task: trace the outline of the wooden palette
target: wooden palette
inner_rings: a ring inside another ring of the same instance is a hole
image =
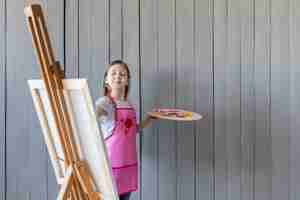
[[[166,109],[162,108],[164,109],[155,109],[152,111],[147,113],[151,116],[154,117],[161,119],[173,120],[178,121],[190,121],[199,120],[203,118],[200,114],[193,112],[181,109]]]

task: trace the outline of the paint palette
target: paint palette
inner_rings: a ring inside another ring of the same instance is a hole
[[[147,113],[151,116],[154,117],[161,119],[173,120],[178,121],[190,121],[199,120],[203,118],[200,114],[193,112],[185,110],[179,109],[167,109],[162,108],[158,109],[155,109]]]

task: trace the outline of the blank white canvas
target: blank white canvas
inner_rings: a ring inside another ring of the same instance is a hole
[[[89,167],[96,185],[96,191],[101,192],[102,199],[107,200],[113,200],[118,199],[116,188],[113,182],[112,173],[107,155],[102,133],[100,131],[97,121],[92,100],[89,91],[86,79],[63,79],[64,95],[67,108],[71,122],[72,129],[74,136],[80,159],[86,161]],[[61,144],[59,139],[58,130],[54,122],[53,114],[45,88],[42,80],[30,80],[28,81],[35,107],[42,129],[43,134],[58,183],[61,184],[65,173],[64,158]]]

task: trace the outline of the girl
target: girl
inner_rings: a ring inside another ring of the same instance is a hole
[[[139,125],[137,123],[136,113],[133,107],[127,98],[130,86],[130,72],[127,64],[121,60],[116,60],[111,63],[105,73],[103,82],[104,96],[100,98],[96,101],[96,116],[100,119],[100,123],[112,169],[113,175],[120,199],[121,200],[128,200],[132,191],[137,190],[138,180],[137,156],[136,147],[136,135],[138,130],[148,126],[153,118],[149,116]]]

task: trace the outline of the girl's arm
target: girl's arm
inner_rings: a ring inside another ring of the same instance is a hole
[[[149,126],[154,119],[158,119],[154,117],[152,117],[149,115],[147,115],[146,119],[144,119],[141,123],[137,125],[138,127],[138,131],[140,131],[144,128],[150,127]]]

